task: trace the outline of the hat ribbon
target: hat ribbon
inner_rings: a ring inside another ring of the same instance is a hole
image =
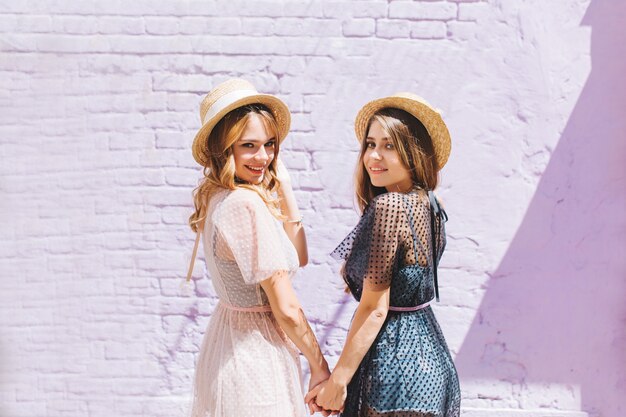
[[[206,114],[203,120],[203,124],[205,124],[216,115],[234,102],[235,102],[243,98],[259,94],[256,90],[237,90],[226,94],[221,97],[212,104]]]

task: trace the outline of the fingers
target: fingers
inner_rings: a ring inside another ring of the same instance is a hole
[[[312,390],[305,395],[304,400],[306,404],[310,403],[315,396],[315,395]]]
[[[314,400],[307,403],[309,410],[313,415],[315,412],[319,412],[323,410],[320,406],[316,404]]]
[[[313,399],[313,400],[307,403],[311,415],[317,412],[319,412],[325,416],[326,417],[330,416],[331,415],[336,415],[340,412],[336,410],[328,410],[323,408],[323,407],[316,403],[316,398]]]
[[[334,410],[329,410],[321,409],[321,408],[315,411],[322,413],[325,417],[337,415],[341,412],[340,411]]]
[[[340,413],[340,411],[339,410],[335,410],[325,409],[317,404],[316,405],[315,403],[316,407],[315,411],[318,412],[322,413],[325,417],[327,417],[331,415],[336,415]]]
[[[306,395],[304,399],[305,403],[308,403],[312,401],[317,395],[321,387],[318,384],[317,386],[310,390]]]

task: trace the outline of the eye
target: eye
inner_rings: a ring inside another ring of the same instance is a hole
[[[246,142],[246,143],[241,144],[242,147],[249,148],[254,148],[254,144],[250,142]]]
[[[366,148],[369,149],[374,149],[375,147],[375,143],[373,142],[366,142]]]
[[[391,143],[387,143],[385,146],[385,148],[389,150],[393,150],[394,148],[393,144]]]
[[[275,140],[271,140],[269,141],[264,145],[267,147],[273,148],[275,145]]]

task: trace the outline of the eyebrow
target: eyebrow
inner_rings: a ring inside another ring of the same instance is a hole
[[[265,143],[276,140],[273,136],[266,141],[263,141],[259,139],[253,138],[243,138],[239,139],[239,142],[252,142],[256,143],[265,142]]]
[[[376,139],[371,137],[367,137],[366,140],[368,140],[375,141]],[[381,138],[381,140],[389,141],[389,138],[388,137],[385,137]]]

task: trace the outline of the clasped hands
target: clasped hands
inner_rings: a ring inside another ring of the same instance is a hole
[[[347,384],[336,381],[331,375],[328,379],[318,382],[312,379],[309,387],[309,391],[305,397],[305,401],[309,408],[310,413],[320,412],[326,417],[330,415],[336,415],[343,410],[347,394]]]

